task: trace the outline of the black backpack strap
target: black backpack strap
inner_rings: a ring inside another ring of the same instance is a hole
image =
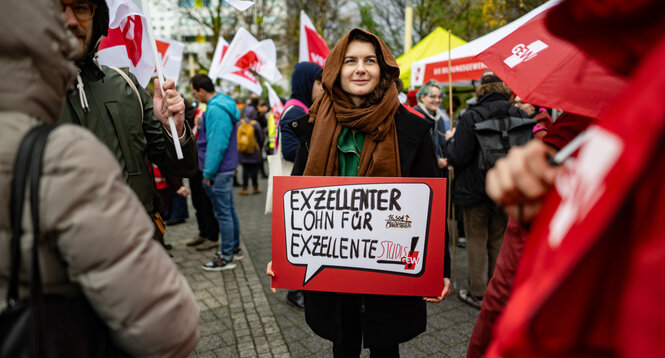
[[[483,119],[483,121],[490,119],[490,118],[492,114],[489,110],[481,106],[476,106],[469,108],[477,112]]]
[[[10,216],[12,228],[10,279],[7,296],[7,302],[10,307],[18,300],[18,277],[21,256],[20,241],[22,233],[21,225],[25,196],[26,182],[30,182],[30,203],[33,233],[30,292],[31,301],[34,305],[41,300],[42,288],[38,257],[38,241],[41,236],[39,226],[39,187],[43,154],[47,138],[50,132],[58,126],[57,124],[35,126],[26,134],[19,145],[14,165],[14,177],[12,183],[12,190],[10,202]]]

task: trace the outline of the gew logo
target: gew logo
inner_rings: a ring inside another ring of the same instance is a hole
[[[508,67],[513,68],[519,64],[530,60],[534,57],[540,52],[548,47],[548,45],[538,39],[537,41],[533,42],[527,46],[523,44],[519,44],[515,46],[512,50],[512,55],[504,60],[504,62]]]

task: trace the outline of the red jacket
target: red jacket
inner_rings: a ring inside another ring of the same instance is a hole
[[[557,178],[553,192],[547,197],[529,236],[509,301],[494,331],[495,337],[488,352],[489,357],[609,356],[650,357],[662,356],[665,351],[665,307],[663,300],[665,293],[665,186],[665,106],[660,105],[665,85],[665,40],[661,40],[641,49],[644,57],[625,93],[596,125],[590,127],[590,138],[581,149],[577,159]],[[622,17],[631,18],[630,6],[642,9],[648,3],[663,3],[659,0],[645,1],[609,0],[601,1],[578,0],[565,2],[563,8],[570,12],[553,11],[552,15],[570,15],[577,19],[593,15],[600,17],[620,12]],[[620,59],[608,62],[627,73],[626,64]],[[591,54],[603,54],[595,42]],[[630,34],[635,38],[640,37],[638,32]]]

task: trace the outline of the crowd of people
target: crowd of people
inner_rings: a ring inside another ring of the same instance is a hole
[[[190,287],[169,256],[163,230],[188,220],[187,198],[191,196],[199,233],[186,244],[202,251],[215,250],[214,256],[200,267],[206,271],[232,270],[243,256],[234,195],[260,194],[259,173],[266,179],[265,155],[277,153],[293,166],[291,176],[319,176],[448,178],[449,191],[464,233],[468,269],[467,286],[456,293],[459,300],[480,310],[466,356],[656,356],[664,352],[661,323],[665,313],[660,302],[665,253],[660,219],[665,212],[661,179],[665,112],[655,104],[664,80],[661,61],[665,54],[660,30],[665,6],[656,0],[631,3],[621,0],[567,0],[547,14],[550,31],[575,43],[589,55],[632,82],[627,92],[647,98],[634,104],[627,96],[600,119],[555,111],[525,102],[492,70],[483,71],[468,108],[444,108],[445,88],[433,80],[407,95],[402,91],[397,62],[383,39],[367,31],[354,28],[337,41],[323,67],[310,62],[297,63],[291,75],[291,95],[277,116],[258,95],[239,101],[220,91],[206,74],[197,74],[188,81],[196,106],[175,90],[174,81],[154,82],[155,91],[150,95],[127,70],[99,65],[95,58],[100,39],[107,34],[109,10],[104,0],[31,0],[8,3],[0,18],[0,189],[5,204],[0,207],[0,290],[3,327],[13,318],[7,312],[18,308],[35,290],[30,263],[38,256],[42,275],[40,291],[63,298],[83,297],[104,324],[118,349],[131,356],[187,357],[199,341],[198,308]],[[332,343],[334,357],[358,357],[366,347],[371,357],[399,357],[399,345],[427,330],[427,303],[440,303],[451,294],[450,230],[445,230],[443,289],[438,297],[379,295],[289,290],[286,301],[303,310],[311,331]],[[15,201],[31,202],[11,190],[21,139],[32,129],[61,122],[48,137],[38,185],[38,235],[33,235],[33,222],[13,223]],[[605,32],[610,22],[624,26],[619,38],[636,40],[618,42],[622,53],[613,53]],[[481,130],[497,123],[502,134],[496,140]],[[173,117],[178,138],[171,137],[168,118]],[[562,151],[571,143],[582,143],[580,151]],[[0,343],[2,349],[15,349],[15,339]],[[632,130],[639,119],[648,133]],[[174,142],[179,142],[184,157],[178,160]],[[269,262],[266,272],[273,277],[279,275]],[[561,20],[575,13],[570,27]],[[589,30],[582,37],[574,28]]]

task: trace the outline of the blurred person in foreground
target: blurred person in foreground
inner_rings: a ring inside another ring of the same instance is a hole
[[[487,177],[488,195],[512,216],[531,225],[510,298],[494,330],[495,334],[486,357],[568,357],[591,356],[622,357],[661,357],[665,349],[663,334],[665,283],[665,187],[665,108],[659,105],[665,85],[665,72],[662,66],[665,56],[665,3],[657,0],[634,1],[620,0],[568,0],[553,8],[547,14],[546,25],[552,33],[574,43],[589,55],[629,81],[623,93],[601,117],[584,132],[580,149],[562,165],[551,165],[548,156],[550,150],[543,142],[533,141],[523,148],[513,149],[505,159],[499,161]]]
[[[309,116],[300,117],[297,133],[301,141],[292,174],[309,176],[438,177],[435,152],[429,131],[431,124],[414,111],[400,104],[395,83],[399,75],[399,69],[389,49],[381,39],[366,31],[355,29],[345,35],[331,51],[322,74],[323,92],[310,109]],[[311,329],[318,335],[333,342],[334,357],[359,357],[362,347],[369,348],[371,357],[399,357],[399,343],[407,341],[425,331],[427,315],[425,302],[440,302],[448,296],[450,285],[449,277],[450,263],[446,242],[446,263],[442,278],[444,285],[441,296],[428,298],[409,296],[375,295],[304,291],[306,320]],[[273,275],[272,267],[270,262],[266,273]]]
[[[52,132],[46,144],[40,187],[40,224],[42,232],[48,234],[38,242],[44,293],[69,297],[85,296],[94,310],[109,328],[113,341],[124,351],[134,357],[185,357],[193,351],[198,341],[198,307],[186,280],[179,273],[175,265],[152,238],[154,228],[143,206],[123,179],[122,171],[112,153],[88,131],[76,126],[62,125]],[[7,1],[0,13],[0,85],[0,178],[0,197],[9,199],[15,157],[20,140],[32,127],[57,121],[67,91],[77,74],[72,60],[77,50],[76,41],[65,28],[59,2],[54,0]],[[0,297],[6,298],[9,278],[10,242],[12,235],[9,200],[2,200],[0,206]],[[31,262],[31,223],[24,220],[21,263]],[[29,264],[20,267],[19,297],[25,298],[28,293]],[[0,308],[6,304],[2,298]]]
[[[528,223],[523,223],[513,217],[509,217],[507,227],[494,271],[483,298],[482,306],[469,341],[469,346],[467,352],[467,358],[481,358],[485,353],[492,337],[493,328],[509,297],[518,263],[528,234]],[[591,124],[595,119],[570,113],[563,113],[549,128],[542,140],[546,144],[552,149],[552,153],[557,152],[564,147]]]

